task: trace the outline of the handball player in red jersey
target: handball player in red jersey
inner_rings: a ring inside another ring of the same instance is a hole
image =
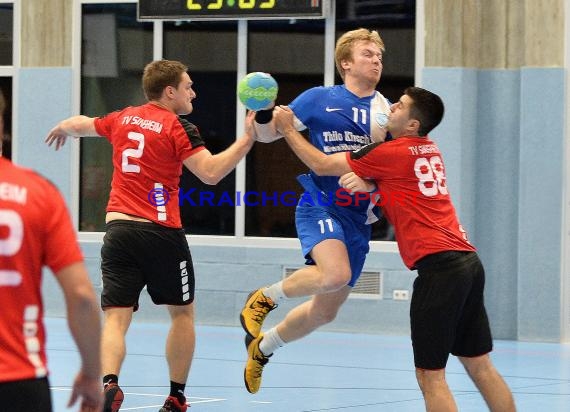
[[[53,184],[35,172],[15,165],[1,156],[0,145],[0,301],[2,305],[0,316],[0,410],[7,412],[19,412],[23,411],[52,412],[46,353],[46,332],[43,320],[43,306],[41,292],[43,266],[50,268],[62,290],[66,304],[68,325],[79,352],[81,365],[73,383],[69,407],[79,400],[81,412],[101,411],[102,399],[99,383],[100,375],[100,317],[95,295],[76,238],[76,234],[63,198]],[[3,134],[2,114],[5,108],[5,102],[0,92],[0,142]]]
[[[438,147],[428,136],[429,132],[438,125],[443,117],[444,107],[440,97],[424,89],[410,86],[398,102],[392,105],[387,127],[394,140],[381,143],[373,143],[356,151],[327,155],[315,149],[293,127],[293,112],[286,106],[277,107],[273,112],[276,125],[298,157],[317,174],[339,176],[352,171],[362,178],[375,181],[383,199],[380,203],[383,213],[394,227],[400,254],[407,267],[419,272],[414,284],[410,311],[412,340],[417,379],[428,411],[457,411],[457,407],[445,379],[445,368],[450,354],[457,356],[481,393],[491,411],[512,412],[515,408],[511,391],[490,360],[489,353],[492,349],[492,339],[483,297],[485,277],[484,270],[473,245],[468,241],[466,232],[460,225],[446,185],[445,167]]]
[[[197,96],[192,87],[193,83],[184,64],[176,61],[161,60],[151,62],[145,67],[142,78],[142,86],[148,102],[140,106],[128,107],[101,117],[74,116],[62,121],[52,129],[46,139],[48,145],[55,144],[56,150],[64,144],[68,136],[103,136],[113,145],[113,173],[110,196],[106,211],[106,231],[101,252],[103,284],[101,304],[105,314],[102,341],[102,367],[105,396],[104,412],[114,412],[120,409],[124,396],[118,384],[121,366],[126,354],[125,336],[138,305],[139,295],[145,286],[154,303],[167,306],[172,321],[166,344],[166,355],[170,378],[170,393],[160,411],[187,411],[185,389],[195,346],[194,313],[194,274],[191,256],[181,223],[178,196],[180,175],[184,166],[206,184],[216,184],[231,171],[249,151],[256,140],[253,126],[254,112],[247,114],[244,134],[224,151],[214,155],[207,149],[197,127],[179,116],[191,113],[193,109],[192,101]]]

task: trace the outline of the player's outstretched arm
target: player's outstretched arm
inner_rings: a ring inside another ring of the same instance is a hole
[[[253,124],[255,115],[255,112],[248,112],[245,124],[244,134],[225,150],[219,153],[214,155],[208,150],[202,150],[184,160],[184,165],[196,176],[204,183],[212,185],[216,184],[236,167],[239,162],[251,149],[255,141],[256,136]]]
[[[79,399],[81,403],[81,411],[99,411],[102,407],[102,398],[100,380],[100,343],[101,331],[99,309],[94,291],[86,269],[83,262],[76,262],[65,267],[56,273],[56,277],[63,291],[66,303],[68,324],[71,333],[80,353],[81,367],[75,378],[68,406],[73,406]]]
[[[291,109],[286,106],[277,106],[274,110],[273,118],[278,131],[283,134],[288,144],[300,160],[318,175],[339,176],[352,171],[347,161],[345,153],[337,153],[329,155],[324,154],[307,141],[294,127],[294,115]]]
[[[48,134],[45,141],[50,148],[55,142],[55,150],[59,150],[65,143],[68,137],[95,136],[99,136],[95,129],[94,122],[94,118],[81,115],[73,116],[58,123]]]

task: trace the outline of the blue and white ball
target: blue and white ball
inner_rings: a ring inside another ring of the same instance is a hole
[[[278,85],[274,78],[270,74],[261,72],[253,72],[248,74],[239,82],[237,91],[239,99],[245,106],[248,109],[254,111],[258,111],[267,107],[276,99],[278,91]]]

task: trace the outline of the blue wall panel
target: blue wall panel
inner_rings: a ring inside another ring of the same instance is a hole
[[[444,102],[445,108],[444,120],[431,134],[431,138],[439,145],[445,163],[448,187],[462,224],[472,238],[475,230],[474,207],[474,193],[473,188],[476,184],[475,167],[475,156],[477,113],[477,71],[473,69],[440,68],[440,69],[429,68],[424,70],[423,79],[423,87],[439,95]]]
[[[69,141],[64,147],[57,152],[44,143],[44,139],[57,122],[70,116],[72,109],[72,70],[68,68],[27,68],[20,70],[17,80],[18,100],[15,120],[18,125],[17,147],[14,162],[24,166],[33,168],[48,178],[56,184],[69,204],[72,191],[70,178],[72,169],[71,160],[71,145]]]
[[[558,341],[561,336],[561,278],[562,200],[564,141],[564,69],[539,69],[529,68],[521,70],[521,109],[519,191],[519,270],[519,337],[525,340],[541,340]]]
[[[486,302],[490,315],[490,322],[497,338],[517,339],[517,273],[518,187],[519,117],[520,105],[519,98],[519,70],[482,70],[478,77],[479,96],[477,108],[478,125],[476,146],[475,217],[477,223],[474,238],[486,270]]]
[[[455,68],[428,68],[423,75],[425,87],[443,96],[447,110],[444,122],[433,134],[444,153],[452,195],[456,186],[461,187],[461,197],[453,196],[461,219],[469,230],[474,243],[478,248],[487,272],[486,301],[495,338],[554,341],[560,340],[560,307],[561,303],[560,276],[562,184],[563,180],[564,73],[561,69],[480,70],[473,77],[473,69]],[[458,135],[463,131],[462,138],[452,140],[438,139],[439,133]],[[450,174],[458,171],[459,181]],[[463,212],[471,212],[471,218],[465,216]]]

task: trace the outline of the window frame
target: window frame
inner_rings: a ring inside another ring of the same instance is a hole
[[[18,97],[17,83],[18,70],[20,67],[20,39],[21,17],[21,9],[20,0],[0,0],[0,4],[5,5],[12,5],[13,9],[12,23],[12,36],[13,40],[12,45],[12,65],[0,65],[0,77],[12,78],[12,93],[10,106],[12,107],[11,118],[11,122],[12,128],[11,132],[12,136],[17,136],[17,123],[15,107],[17,107]],[[11,149],[13,159],[17,156],[17,139],[12,138]]]
[[[561,300],[561,342],[570,342],[570,234],[570,133],[570,116],[566,116],[564,136],[565,148],[564,152],[565,182],[563,189],[564,206],[562,210],[563,224],[563,239],[561,245],[561,291],[562,295]],[[566,91],[565,96],[565,103],[566,109],[563,111],[566,113],[570,107],[570,41],[566,40],[564,48],[564,60]],[[565,18],[565,39],[570,39],[570,0],[565,0],[564,4]]]
[[[196,235],[186,236],[190,245],[199,246],[227,246],[299,249],[298,238],[254,237],[245,235],[245,205],[235,206],[235,231],[233,236],[205,235]],[[73,106],[75,114],[79,114],[81,99],[81,36],[82,6],[88,4],[120,4],[137,3],[137,0],[79,0],[73,2],[72,55],[73,87]],[[335,73],[334,56],[335,34],[336,25],[335,0],[330,0],[330,11],[325,21],[324,85],[334,85]],[[424,9],[424,0],[416,0],[416,23],[415,34],[416,38],[415,63],[415,83],[420,85],[423,66],[424,39],[419,33],[423,33]],[[237,80],[247,75],[247,20],[238,20]],[[71,211],[76,222],[79,220],[79,178],[80,174],[79,165],[79,145],[73,145],[73,153],[74,175]],[[155,19],[153,34],[153,59],[161,59],[163,54],[163,22]],[[398,249],[395,241],[370,241],[370,250],[374,252],[382,252],[397,253]],[[246,179],[245,180],[246,160],[245,158],[236,166],[235,183],[235,191],[245,191]],[[91,232],[79,231],[78,236],[81,241],[88,242],[101,242],[104,232]],[[245,109],[242,104],[237,104],[236,123],[236,130],[242,130],[244,126]]]

